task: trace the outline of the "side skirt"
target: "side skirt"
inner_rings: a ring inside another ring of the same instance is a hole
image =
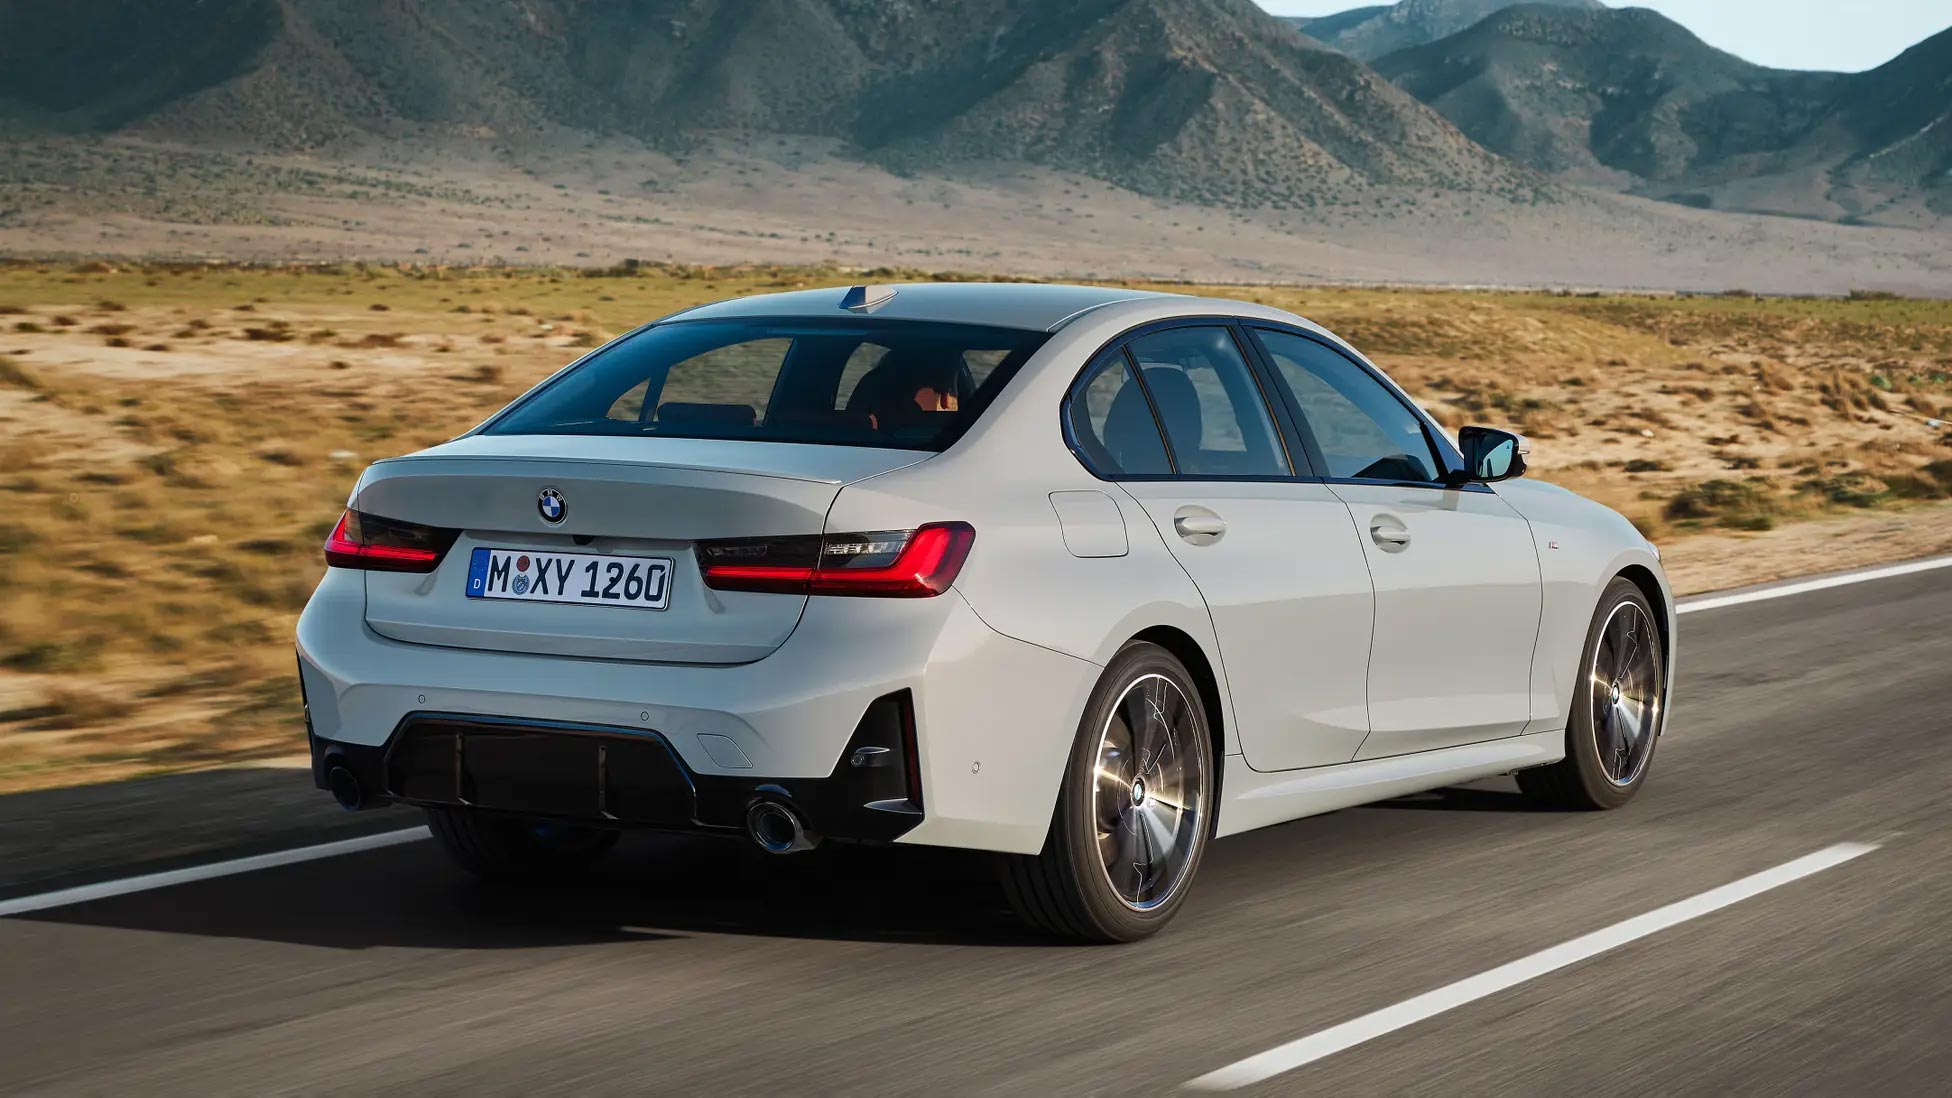
[[[1216,837],[1223,837],[1299,818],[1499,775],[1515,770],[1553,763],[1565,757],[1565,731],[1556,730],[1431,751],[1306,769],[1268,773],[1252,770],[1240,754],[1226,757],[1223,787],[1228,793],[1217,820]]]

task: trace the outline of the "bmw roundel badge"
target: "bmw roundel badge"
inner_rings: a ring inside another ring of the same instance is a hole
[[[565,520],[567,513],[567,505],[562,494],[556,488],[543,488],[539,494],[537,505],[538,511],[544,521],[553,524],[560,524]]]

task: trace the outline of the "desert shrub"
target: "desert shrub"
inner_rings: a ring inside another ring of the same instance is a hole
[[[1680,522],[1709,523],[1742,530],[1765,530],[1773,528],[1783,511],[1782,501],[1765,483],[1749,480],[1714,479],[1702,482],[1680,492],[1668,501],[1663,513],[1668,519]]]
[[[1818,495],[1833,504],[1856,507],[1869,507],[1888,500],[1892,494],[1885,482],[1865,474],[1846,473],[1833,476],[1806,480],[1798,487],[1803,491]]]

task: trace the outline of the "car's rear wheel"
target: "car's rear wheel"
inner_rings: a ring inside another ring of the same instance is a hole
[[[1196,686],[1182,663],[1163,647],[1134,641],[1111,661],[1096,687],[1082,719],[1045,846],[1037,856],[1004,856],[1000,872],[1013,906],[1028,923],[1047,932],[1094,941],[1129,942],[1161,930],[1181,906],[1210,837],[1214,779],[1209,724]]]
[[[1645,782],[1664,719],[1664,653],[1654,611],[1636,584],[1618,577],[1606,589],[1597,606],[1584,648],[1567,733],[1567,756],[1555,765],[1520,771],[1516,777],[1521,790],[1536,801],[1556,807],[1589,810],[1616,808],[1628,802]]]
[[[461,867],[483,878],[501,879],[543,877],[570,874],[590,867],[614,846],[619,836],[618,831],[560,825],[518,817],[497,815],[466,808],[433,807],[427,810],[430,831],[451,859]]]

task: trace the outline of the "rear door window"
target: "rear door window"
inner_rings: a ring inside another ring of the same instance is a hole
[[[1292,472],[1261,391],[1229,327],[1204,325],[1166,329],[1138,337],[1126,345],[1164,429],[1177,472],[1184,477],[1285,476]]]
[[[1159,429],[1143,390],[1138,386],[1122,349],[1100,357],[1074,389],[1066,411],[1071,436],[1089,468],[1104,476],[1168,475],[1172,470]]]

